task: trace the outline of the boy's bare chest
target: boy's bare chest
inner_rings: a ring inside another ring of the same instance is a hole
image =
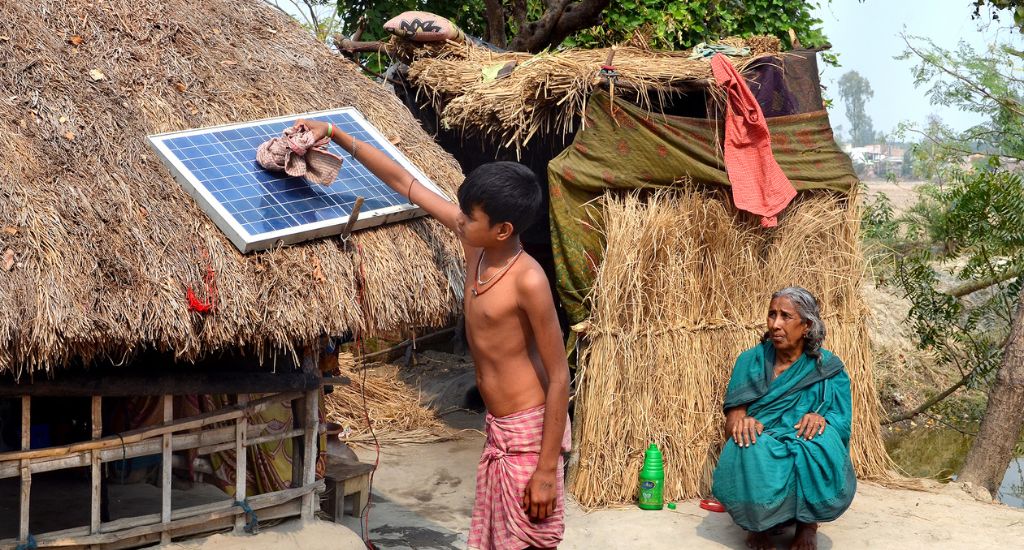
[[[467,323],[472,330],[485,330],[510,321],[517,321],[518,309],[516,298],[512,293],[500,288],[489,289],[486,293],[473,294],[471,284],[465,294],[464,311]]]

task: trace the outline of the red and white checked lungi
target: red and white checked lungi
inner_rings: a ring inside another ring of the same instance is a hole
[[[554,548],[561,542],[564,531],[564,498],[563,457],[559,457],[557,471],[557,500],[553,514],[539,522],[531,521],[522,505],[525,489],[535,471],[539,458],[543,430],[545,407],[542,405],[503,417],[495,417],[488,413],[485,420],[487,439],[478,469],[475,500],[468,543],[469,549],[490,550],[520,550],[527,547]],[[561,444],[561,453],[569,452],[571,444],[571,431],[567,417]]]

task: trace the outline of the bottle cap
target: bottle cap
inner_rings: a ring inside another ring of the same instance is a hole
[[[674,510],[676,509],[676,505],[674,502],[670,502],[667,504],[667,508],[670,510]]]

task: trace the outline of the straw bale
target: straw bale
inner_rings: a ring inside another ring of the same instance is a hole
[[[763,333],[768,298],[773,291],[793,283],[806,287],[819,299],[828,334],[825,345],[844,360],[852,382],[854,412],[851,452],[859,477],[887,479],[893,467],[883,447],[879,425],[880,408],[870,370],[867,311],[859,293],[864,269],[858,238],[858,219],[848,199],[828,194],[805,194],[785,211],[776,230],[762,230],[751,216],[738,216],[726,193],[660,192],[649,197],[606,195],[603,203],[607,249],[591,295],[592,315],[580,361],[572,468],[570,489],[580,504],[590,507],[633,500],[645,448],[656,442],[664,453],[666,466],[665,499],[691,498],[709,495],[711,475],[724,440],[721,404],[734,361],[741,351],[755,344]]]
[[[333,238],[246,256],[240,254],[172,178],[145,143],[148,134],[355,105],[440,186],[452,195],[462,177],[456,162],[434,143],[393,95],[364,77],[353,63],[333,54],[290,18],[259,0],[210,0],[198,3],[178,0],[45,0],[37,2],[7,2],[1,26],[0,145],[9,154],[0,171],[0,254],[12,249],[17,264],[0,275],[0,373],[44,371],[75,361],[109,358],[119,361],[140,348],[159,348],[188,360],[228,347],[289,349],[315,341],[322,334],[361,330],[370,335],[409,325],[444,324],[461,300],[461,251],[454,237],[434,221],[422,220],[358,232],[346,247]],[[187,309],[185,287],[201,289],[208,264],[215,270],[218,293],[215,313],[206,317]]]
[[[419,390],[403,382],[399,376],[398,367],[390,364],[370,369],[365,367],[357,369],[350,354],[339,354],[339,373],[352,381],[349,385],[335,386],[334,392],[324,397],[328,420],[339,424],[348,432],[341,439],[349,444],[372,445],[375,437],[380,444],[426,443],[446,440],[452,438],[452,433],[438,417],[435,411],[421,404]],[[373,434],[367,422],[367,416],[373,428]]]
[[[467,44],[448,43],[443,49],[418,49],[406,54],[413,56],[408,74],[409,80],[426,94],[426,98],[441,115],[441,122],[447,127],[485,136],[506,147],[522,148],[534,135],[551,133],[568,134],[583,116],[586,102],[593,90],[602,83],[601,66],[605,64],[611,49],[571,49],[533,55],[517,52],[500,53]],[[660,105],[665,93],[706,86],[712,77],[710,59],[688,59],[690,51],[656,51],[625,45],[614,47],[613,64],[618,75],[614,84],[618,90],[628,90],[631,99],[650,110],[652,99]],[[778,54],[778,38],[773,43],[760,36],[736,44],[749,44],[753,39],[757,53],[747,57],[728,58],[740,72],[757,59]],[[516,61],[515,70],[507,76],[489,81],[482,80],[485,67]],[[716,98],[720,93],[713,87],[709,89]]]

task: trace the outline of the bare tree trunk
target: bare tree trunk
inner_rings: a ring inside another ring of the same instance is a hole
[[[1024,292],[1021,292],[1011,330],[994,385],[989,395],[987,407],[978,434],[971,447],[957,480],[986,487],[994,496],[1013,457],[1013,449],[1020,436],[1024,421]]]
[[[506,21],[501,0],[484,0],[487,25],[487,36],[484,37],[486,41],[500,48],[506,48],[506,42],[505,25]]]

